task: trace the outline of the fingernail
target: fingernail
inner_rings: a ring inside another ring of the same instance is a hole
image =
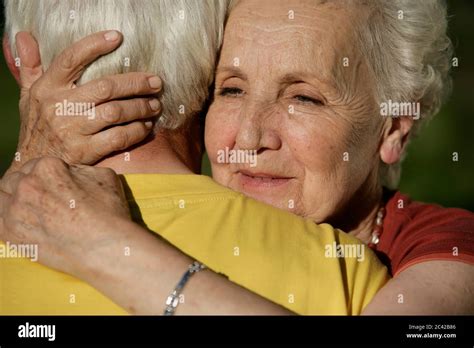
[[[154,89],[157,89],[161,87],[161,81],[159,77],[155,76],[148,78],[149,84],[149,86]]]
[[[147,129],[151,129],[153,125],[153,122],[152,121],[148,121],[144,123],[144,124]]]
[[[104,34],[105,40],[110,41],[116,41],[119,37],[119,33],[117,31],[113,30],[114,31],[108,31],[108,32]]]
[[[160,106],[160,101],[159,103],[158,99],[151,99],[149,102],[149,104],[151,108],[153,111],[157,111],[158,110]]]

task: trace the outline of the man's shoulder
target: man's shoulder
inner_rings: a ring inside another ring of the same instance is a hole
[[[239,194],[217,183],[211,178],[205,175],[189,174],[128,174],[120,176],[128,199],[138,200],[183,196],[229,195],[229,197],[240,195]]]

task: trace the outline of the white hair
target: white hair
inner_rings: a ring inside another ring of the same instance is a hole
[[[414,122],[411,132],[411,136],[416,135],[422,126],[436,114],[451,91],[452,83],[449,73],[452,55],[452,45],[447,33],[447,12],[445,0],[379,0],[366,2],[372,11],[367,24],[360,29],[360,43],[375,80],[377,93],[376,99],[380,103],[389,100],[401,102],[420,102],[420,119]],[[383,185],[394,189],[399,183],[401,169],[401,162],[391,165],[386,165],[382,162],[380,176]]]
[[[217,56],[222,40],[224,23],[227,7],[227,0],[62,0],[5,0],[6,32],[9,36],[12,50],[15,55],[15,35],[20,31],[30,31],[38,41],[43,67],[47,69],[55,56],[74,42],[92,33],[104,30],[116,29],[123,33],[124,39],[122,45],[115,51],[98,59],[87,68],[78,83],[79,84],[107,75],[133,71],[139,71],[155,73],[165,81],[162,96],[163,113],[158,122],[159,127],[174,129],[183,125],[192,116],[201,111],[209,92],[209,88],[213,81]]]

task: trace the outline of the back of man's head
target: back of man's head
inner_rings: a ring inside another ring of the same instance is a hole
[[[162,98],[163,112],[158,124],[162,128],[174,129],[184,124],[186,120],[200,111],[208,95],[208,89],[213,80],[217,53],[221,43],[228,0],[34,0],[5,0],[6,30],[15,56],[15,35],[20,31],[32,32],[39,44],[43,68],[47,69],[55,56],[74,42],[92,33],[104,30],[116,29],[123,33],[124,39],[122,44],[116,51],[100,58],[86,69],[78,84],[107,75],[133,71],[153,72],[164,79],[164,86]]]

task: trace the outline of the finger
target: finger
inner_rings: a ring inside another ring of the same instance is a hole
[[[135,122],[122,126],[116,126],[91,136],[89,143],[89,152],[95,154],[98,159],[100,159],[116,151],[120,151],[128,148],[136,144],[145,139],[150,132],[153,126],[151,122],[146,124],[142,122]]]
[[[120,32],[114,30],[110,31],[103,31],[92,34],[76,42],[72,45],[64,50],[53,62],[47,72],[48,76],[48,82],[55,86],[65,86],[73,84],[81,75],[86,66],[87,66],[101,56],[111,52],[117,48],[121,43],[123,38]]]
[[[142,119],[146,119],[154,117],[158,115],[161,108],[161,104],[157,98],[137,98],[135,99],[114,101],[98,106],[95,110],[94,120],[84,120],[82,128],[84,136],[94,134],[105,128],[110,126],[123,124]]]
[[[0,182],[0,190],[8,194],[12,194],[15,192],[19,182],[26,175],[20,171],[16,171],[11,173],[3,178]]]
[[[130,97],[150,95],[155,95],[160,92],[162,84],[160,78],[152,74],[140,72],[130,72],[132,73],[118,74],[91,81],[70,91],[71,96],[67,98],[67,102],[82,103],[90,103],[96,106],[108,101]]]
[[[43,73],[40,54],[39,47],[34,37],[29,32],[18,32],[16,36],[16,47],[20,62],[19,70],[20,74],[21,88],[29,89],[31,86]]]

